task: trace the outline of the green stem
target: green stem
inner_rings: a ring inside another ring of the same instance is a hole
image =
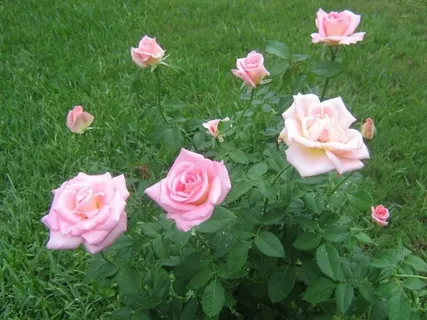
[[[159,68],[157,67],[154,71],[156,77],[157,83],[157,103],[159,111],[164,122],[169,125],[169,122],[166,117],[161,103],[161,81],[160,77]]]
[[[320,100],[323,101],[324,98],[326,93],[327,88],[329,84],[330,80],[328,77],[325,81],[325,83],[322,92]],[[330,47],[331,55],[331,61],[335,61],[337,52],[335,48]]]
[[[291,167],[291,164],[287,164],[284,168],[283,167],[275,177],[272,182],[271,186],[273,186],[275,183],[279,178],[287,169]],[[263,210],[263,215],[265,215],[267,210],[268,202],[269,204],[269,199],[266,197],[265,196]]]
[[[335,191],[346,181],[352,176],[355,171],[352,171],[333,188],[331,192],[328,193],[328,196],[334,194]]]
[[[240,116],[236,121],[236,124],[242,119],[244,115],[251,105],[254,98],[255,93],[256,89],[254,89],[256,88],[252,89],[249,101],[246,107]]]
[[[194,148],[197,153],[198,151],[198,149],[196,145],[193,140],[184,129],[180,128],[180,130],[188,140],[192,143],[193,147]]]
[[[393,275],[396,277],[407,278],[415,278],[425,280],[427,280],[427,277],[423,276],[415,275],[397,274]]]

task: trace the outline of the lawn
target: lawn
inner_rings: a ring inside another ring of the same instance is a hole
[[[142,72],[130,60],[130,50],[144,34],[155,36],[170,56],[169,61],[183,70],[165,72],[164,82],[168,97],[185,101],[184,113],[198,119],[224,118],[230,110],[234,110],[240,84],[231,74],[236,58],[244,56],[252,49],[263,51],[267,40],[285,41],[293,53],[310,53],[314,60],[320,59],[321,45],[311,45],[310,33],[315,32],[314,17],[319,6],[327,11],[349,9],[362,15],[362,22],[358,30],[367,32],[363,43],[346,48],[347,75],[331,82],[327,96],[342,96],[358,119],[370,117],[376,122],[377,134],[369,144],[372,158],[361,171],[377,203],[382,203],[392,209],[392,222],[389,228],[374,231],[379,243],[384,246],[396,243],[400,237],[410,249],[427,258],[426,224],[427,150],[426,104],[427,30],[425,22],[427,8],[422,0],[323,1],[185,0],[165,1],[118,0],[32,1],[0,1],[1,112],[0,121],[0,210],[1,214],[0,231],[0,311],[4,319],[108,319],[118,304],[114,288],[104,289],[99,284],[84,281],[89,255],[82,250],[63,252],[52,252],[44,248],[49,233],[39,220],[48,210],[52,197],[51,190],[80,171],[92,173],[110,171],[136,177],[136,167],[157,153],[146,140],[147,133],[154,129],[150,122],[155,95],[155,79],[147,72]],[[65,116],[71,107],[80,104],[95,116],[94,129],[82,135],[72,135],[65,126]],[[136,212],[141,201],[134,196],[128,205]],[[290,94],[277,85],[278,92]]]

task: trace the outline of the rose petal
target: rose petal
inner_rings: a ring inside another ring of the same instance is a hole
[[[75,237],[67,234],[63,234],[60,232],[56,230],[50,230],[50,237],[48,242],[46,246],[49,249],[57,250],[61,250],[74,249],[80,246],[83,242],[81,237]]]
[[[332,106],[337,112],[337,116],[339,120],[340,126],[344,128],[348,128],[350,127],[352,123],[356,121],[356,118],[349,112],[344,103],[341,97],[331,99],[321,102],[321,105],[328,106]]]
[[[345,33],[343,34],[346,36],[348,36],[354,33],[360,22],[361,18],[361,16],[359,15],[357,15],[352,12],[348,10],[344,10],[344,11],[339,14],[343,17],[343,18],[347,20],[348,24],[348,27]]]
[[[196,207],[191,211],[183,213],[175,213],[171,212],[167,214],[167,218],[175,220],[177,228],[185,232],[207,220],[210,218],[215,208],[215,206],[208,202],[207,202],[202,205]]]
[[[335,167],[326,155],[325,151],[320,149],[315,149],[305,148],[297,144],[292,144],[286,151],[287,160],[291,165],[295,167],[301,176],[302,177],[312,176],[322,174],[334,169]]]
[[[339,174],[343,174],[345,172],[357,170],[361,169],[364,165],[360,160],[356,159],[341,158],[333,153],[329,151],[324,152],[328,158],[334,166],[336,170]]]
[[[116,190],[119,191],[125,201],[127,200],[130,195],[126,185],[126,181],[124,176],[123,174],[118,176],[117,176],[112,179]]]

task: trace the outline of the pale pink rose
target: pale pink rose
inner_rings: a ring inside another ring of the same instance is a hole
[[[390,218],[389,210],[382,205],[379,205],[374,208],[375,207],[371,207],[371,216],[374,221],[379,225],[382,226],[387,226],[388,224],[387,220]]]
[[[66,123],[68,128],[73,132],[76,133],[82,133],[91,125],[94,120],[93,116],[87,112],[85,112],[81,106],[75,106],[73,109],[68,112]]]
[[[220,131],[218,130],[218,126],[220,122],[227,122],[231,120],[227,117],[224,119],[217,119],[211,120],[207,122],[203,123],[203,127],[209,130],[207,131],[215,138],[216,138],[220,135]]]
[[[164,56],[165,52],[157,43],[155,38],[151,38],[145,35],[139,43],[138,48],[131,48],[131,53],[132,59],[136,64],[142,68],[146,68],[150,66],[153,67],[159,64]]]
[[[129,196],[124,176],[122,175],[113,178],[109,173],[102,175],[88,175],[80,173],[74,178],[65,182],[57,189],[53,191],[54,197],[49,213],[40,220],[50,229],[50,238],[47,244],[48,249],[62,250],[78,248],[82,243],[90,253],[94,254],[113,244],[118,237],[127,230],[127,216],[125,211],[126,201]]]
[[[177,228],[185,232],[207,220],[211,217],[216,205],[219,205],[225,198],[231,188],[231,185],[228,172],[223,162],[212,161],[203,157],[202,155],[182,149],[180,153],[165,178],[159,182],[145,190],[145,193],[167,212],[167,218],[175,220]]]
[[[373,121],[371,118],[367,118],[363,124],[361,128],[361,132],[364,138],[369,140],[373,138],[375,131],[375,126]]]
[[[257,51],[253,51],[248,54],[246,58],[237,59],[237,69],[233,69],[232,72],[233,74],[244,81],[245,85],[251,87],[255,87],[260,84],[262,79],[270,74],[264,66],[264,58],[262,54],[255,52]]]
[[[286,151],[287,161],[296,168],[302,177],[318,175],[335,169],[340,174],[347,171],[358,170],[364,166],[360,159],[369,159],[369,153],[362,136],[358,130],[348,128],[356,120],[346,108],[340,97],[320,102],[318,96],[311,94],[303,95],[299,94],[294,97],[294,102],[291,107],[284,112],[285,127],[281,133],[280,137],[289,147]]]
[[[361,16],[353,13],[347,10],[340,12],[333,12],[327,13],[320,9],[319,8],[315,22],[318,29],[318,33],[314,33],[311,35],[313,44],[314,43],[324,42],[331,46],[345,45],[354,44],[364,39],[365,32],[354,33],[360,22]]]

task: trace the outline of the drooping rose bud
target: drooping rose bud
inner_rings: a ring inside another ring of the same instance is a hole
[[[70,110],[67,116],[67,120],[66,122],[67,126],[72,132],[77,133],[82,133],[91,125],[94,120],[94,116],[93,116],[87,112],[85,112],[81,106],[77,106]]]
[[[138,48],[131,48],[131,53],[132,59],[136,64],[142,68],[152,67],[153,70],[161,61],[164,56],[165,52],[157,43],[155,38],[151,38],[145,35],[139,43]]]
[[[389,210],[382,205],[379,205],[374,208],[375,207],[371,207],[371,216],[374,222],[375,221],[378,225],[383,226],[387,226],[388,224],[387,220],[390,218]]]
[[[361,128],[361,132],[364,138],[369,140],[373,138],[375,131],[375,126],[373,121],[371,118],[367,118],[363,124]]]
[[[213,138],[221,137],[221,133],[219,129],[218,128],[220,122],[227,122],[231,120],[227,117],[223,119],[217,119],[211,120],[207,122],[203,123],[203,127],[206,128]]]
[[[247,56],[248,57],[237,59],[236,63],[237,69],[233,69],[232,72],[235,76],[243,80],[245,85],[255,88],[260,84],[264,77],[271,75],[264,66],[264,59],[263,55],[255,51],[251,51]]]

